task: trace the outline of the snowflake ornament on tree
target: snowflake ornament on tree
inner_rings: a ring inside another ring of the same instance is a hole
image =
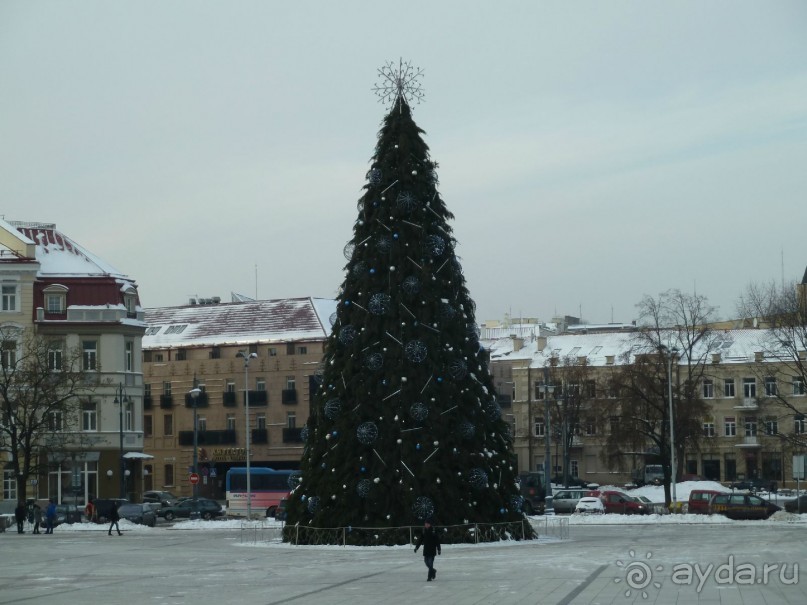
[[[378,96],[380,101],[386,105],[392,105],[398,102],[405,102],[410,105],[412,101],[422,102],[425,93],[418,79],[424,74],[423,70],[417,67],[413,67],[411,63],[399,59],[399,63],[396,67],[393,61],[388,61],[383,67],[378,69],[380,80],[373,88],[374,93]]]

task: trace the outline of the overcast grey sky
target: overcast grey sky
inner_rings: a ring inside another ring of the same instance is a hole
[[[0,212],[8,220],[48,221],[137,281],[145,307],[184,304],[190,296],[256,295],[262,298],[335,295],[343,277],[343,245],[349,240],[367,168],[385,110],[371,91],[379,66],[401,57],[424,69],[426,100],[413,113],[437,162],[441,193],[453,214],[459,252],[479,320],[500,318],[507,312],[549,320],[554,313],[581,315],[593,322],[630,321],[642,296],[673,288],[704,294],[730,317],[738,295],[748,282],[802,278],[807,261],[807,1],[707,2],[383,1],[71,1],[0,1]]]

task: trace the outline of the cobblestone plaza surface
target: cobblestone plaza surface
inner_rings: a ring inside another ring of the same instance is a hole
[[[174,604],[342,604],[481,603],[522,604],[621,604],[626,603],[807,604],[807,580],[801,568],[805,562],[807,523],[740,523],[735,524],[571,526],[568,539],[547,538],[521,543],[445,546],[435,563],[439,577],[428,583],[423,558],[408,547],[292,547],[268,540],[272,531],[257,533],[237,529],[183,530],[176,527],[125,529],[123,537],[107,536],[106,531],[58,531],[54,535],[0,534],[0,604],[55,604],[107,605],[111,603]]]

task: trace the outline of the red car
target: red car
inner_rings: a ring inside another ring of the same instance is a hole
[[[597,490],[587,492],[587,496],[592,496],[599,497],[602,501],[605,509],[605,513],[618,514],[648,514],[652,511],[645,504],[638,502],[623,492],[612,490],[607,490],[603,491]]]

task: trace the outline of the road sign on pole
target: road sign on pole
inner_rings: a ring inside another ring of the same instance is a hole
[[[199,483],[200,477],[197,473],[191,473],[189,476],[189,480],[191,484],[191,485],[195,485]]]

